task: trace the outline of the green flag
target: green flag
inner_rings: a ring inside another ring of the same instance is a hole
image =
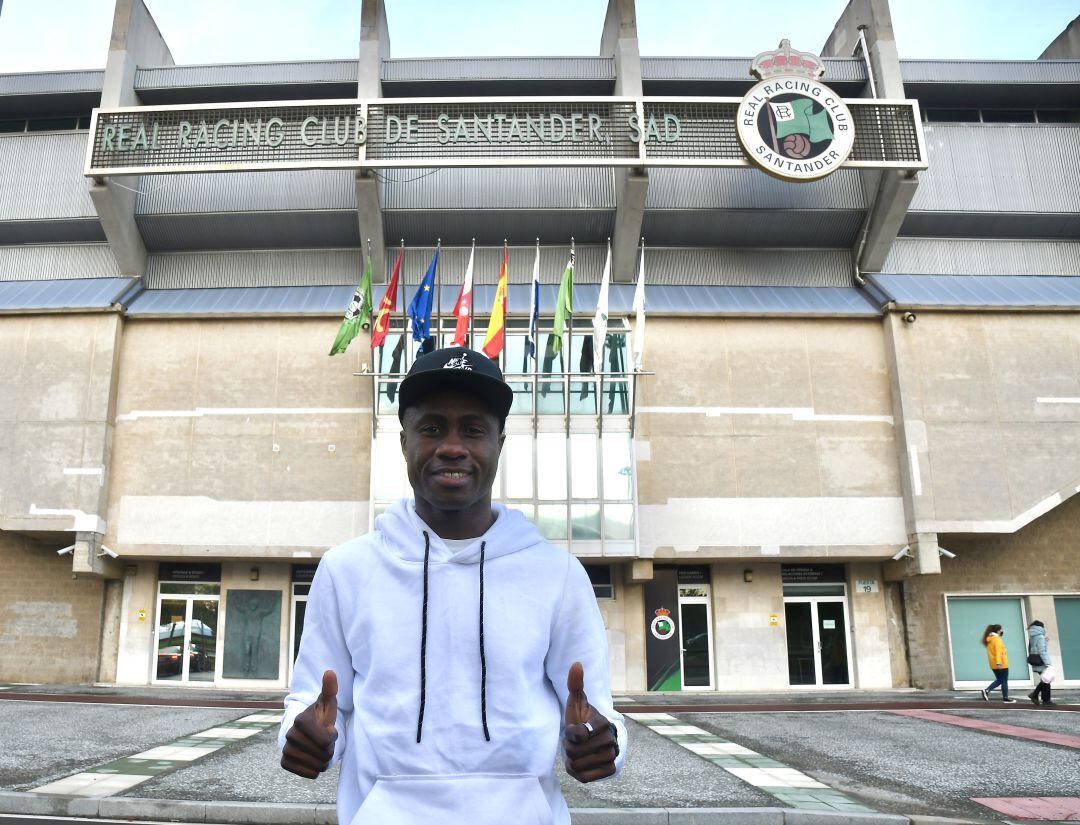
[[[363,275],[344,316],[329,354],[333,355],[343,353],[362,328],[366,330],[370,326],[373,308],[372,291],[372,265],[370,256],[368,256]]]
[[[776,135],[779,140],[791,134],[802,134],[807,136],[811,143],[833,138],[827,112],[823,109],[816,113],[812,112],[814,101],[808,98],[801,98],[787,103],[771,103],[776,120]]]
[[[565,324],[572,323],[573,307],[573,275],[575,263],[575,252],[571,249],[570,259],[565,270],[558,294],[554,320],[552,337],[553,343],[553,352],[559,352],[562,347],[562,340]]]

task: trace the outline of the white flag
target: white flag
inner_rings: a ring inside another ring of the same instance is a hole
[[[778,122],[790,121],[795,119],[795,112],[793,107],[788,103],[769,103]]]
[[[638,279],[635,291],[632,307],[636,314],[634,334],[634,366],[639,372],[642,368],[644,343],[645,319],[645,289],[644,244],[642,242]]]
[[[473,269],[475,244],[470,252],[469,261],[461,289],[453,311],[456,318],[455,335],[452,341],[453,346],[469,346],[468,341],[471,322],[472,306]]]
[[[602,275],[596,311],[592,322],[593,330],[593,348],[594,372],[603,372],[603,350],[607,333],[609,303],[608,299],[611,270],[611,249],[609,241],[606,259]]]

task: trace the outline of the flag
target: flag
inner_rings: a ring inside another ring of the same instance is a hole
[[[431,262],[408,307],[408,315],[412,322],[412,338],[424,349],[425,342],[431,337],[431,316],[434,296],[436,268],[440,251],[437,247]]]
[[[564,273],[558,294],[555,313],[552,336],[553,340],[553,351],[557,353],[561,350],[564,328],[568,322],[572,325],[573,305],[573,277],[575,262],[575,252],[571,246],[570,258]]]
[[[397,294],[401,264],[404,250],[401,248],[397,257],[390,282],[381,301],[374,325],[371,341],[372,348],[383,346],[390,327],[392,313],[396,311],[397,301]]]
[[[472,309],[472,291],[474,256],[475,247],[471,250],[468,264],[461,289],[453,310],[456,321],[455,333],[452,344],[456,346],[469,346],[468,339]]]
[[[636,314],[634,334],[634,366],[636,370],[641,370],[643,357],[645,318],[645,289],[644,244],[642,242],[638,279],[633,300],[632,307]]]
[[[527,332],[528,353],[535,361],[537,356],[539,309],[540,302],[539,298],[540,288],[540,251],[539,242],[537,241],[530,294],[530,309],[528,333]]]
[[[602,275],[596,311],[592,322],[593,330],[593,350],[595,359],[602,364],[602,355],[607,333],[608,311],[608,299],[611,269],[611,250],[609,241],[606,259]]]
[[[807,136],[811,143],[830,139],[834,136],[829,123],[828,113],[823,109],[816,113],[812,111],[816,102],[808,98],[802,98],[786,103],[769,103],[776,120],[776,137],[780,139],[793,134],[802,134]]]
[[[493,360],[497,360],[504,346],[505,330],[505,317],[507,309],[508,250],[504,244],[504,257],[503,262],[483,347],[483,352]]]
[[[371,325],[373,305],[372,294],[372,262],[369,254],[363,274],[352,299],[346,311],[329,354],[331,356],[345,352],[348,346],[362,328],[366,330]]]

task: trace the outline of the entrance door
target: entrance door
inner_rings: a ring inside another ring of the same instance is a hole
[[[155,682],[211,682],[215,679],[218,639],[218,598],[203,598],[191,596],[163,596],[158,599],[157,652],[155,668]]]
[[[679,623],[682,688],[686,690],[709,690],[713,688],[712,669],[712,649],[710,627],[709,585],[705,582],[689,584],[679,584]]]
[[[850,686],[849,653],[845,599],[832,597],[785,597],[785,607],[789,668],[789,683],[793,686]]]
[[[292,668],[298,656],[306,614],[306,610],[310,588],[310,584],[298,584],[294,583],[292,599],[292,623],[290,631],[290,643],[291,657],[289,661],[289,673],[291,682]]]

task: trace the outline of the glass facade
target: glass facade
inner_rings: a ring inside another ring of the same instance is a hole
[[[992,624],[1002,624],[1010,670],[1010,680],[1028,679],[1027,652],[1027,636],[1020,597],[949,597],[947,601],[954,680],[958,682],[990,682],[993,677],[982,638],[986,627]]]

